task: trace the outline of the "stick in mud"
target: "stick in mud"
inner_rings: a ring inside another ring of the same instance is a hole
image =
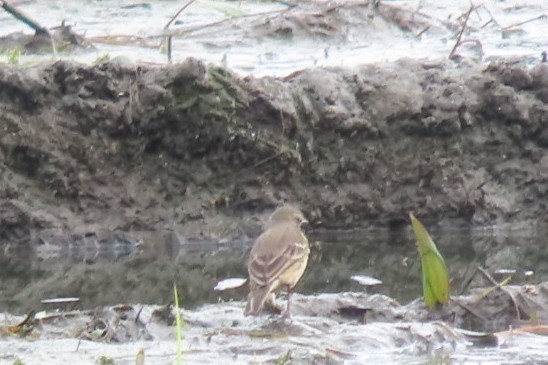
[[[172,64],[172,35],[168,35],[167,38],[167,51],[168,63],[171,64]]]
[[[516,312],[516,317],[519,322],[521,319],[521,314],[520,307],[517,302],[513,294],[504,287],[504,285],[506,284],[497,282],[486,270],[481,267],[478,267],[479,272],[489,281],[494,285],[494,289],[499,289],[505,293],[509,296]]]
[[[457,37],[457,39],[455,44],[449,55],[450,60],[454,56],[457,49],[461,44],[461,39],[464,32],[466,28],[467,24],[468,21],[472,12],[474,11],[475,7],[474,5],[471,5],[469,9],[466,14],[462,27]]]
[[[189,0],[184,6],[180,8],[176,14],[168,21],[164,27],[164,30],[168,28],[185,9],[192,4],[195,0]]]
[[[459,295],[463,295],[468,289],[473,280],[479,271],[480,270],[476,267],[472,274],[464,281],[461,288],[459,292]]]
[[[22,22],[34,30],[38,34],[43,34],[50,35],[48,30],[37,22],[21,11],[10,4],[6,1],[0,1],[1,7],[9,13],[18,20]]]
[[[195,1],[196,0],[190,0],[178,10],[176,14],[168,21],[164,27],[164,30],[167,30],[169,27],[181,13]],[[168,63],[171,64],[172,62],[172,36],[170,33],[167,37],[167,51]]]

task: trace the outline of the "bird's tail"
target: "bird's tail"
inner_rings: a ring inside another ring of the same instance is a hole
[[[271,292],[272,284],[264,286],[258,286],[251,288],[248,298],[245,310],[244,311],[244,316],[253,315],[257,315],[262,309]]]

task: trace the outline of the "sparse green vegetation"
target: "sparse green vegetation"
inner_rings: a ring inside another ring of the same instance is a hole
[[[112,365],[115,363],[113,359],[110,357],[106,356],[102,356],[98,358],[96,362],[97,362],[98,365]]]
[[[286,354],[283,355],[274,361],[275,365],[288,365],[293,363],[292,358],[292,351],[290,350],[288,350]]]
[[[100,55],[93,61],[93,65],[97,66],[98,65],[109,62],[111,59],[110,54],[106,53]]]
[[[176,329],[177,346],[177,350],[176,365],[182,365],[182,323],[181,319],[177,288],[175,282],[173,283],[174,297],[175,304],[176,314],[175,312],[177,331]]]
[[[11,65],[18,65],[22,54],[21,50],[17,48],[13,48],[15,49],[11,49],[6,52],[7,58],[7,63]]]

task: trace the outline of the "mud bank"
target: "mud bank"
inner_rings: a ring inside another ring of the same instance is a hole
[[[348,69],[336,68],[303,70],[284,78],[238,79],[228,71],[191,58],[177,65],[155,69],[116,61],[93,67],[64,62],[26,68],[0,68],[0,174],[0,240],[4,242],[27,242],[39,239],[39,232],[97,232],[101,230],[145,232],[176,231],[184,237],[198,236],[211,237],[254,236],[261,227],[261,217],[282,201],[291,201],[302,206],[313,227],[342,228],[377,226],[393,228],[405,224],[409,210],[430,223],[470,226],[504,224],[533,226],[545,221],[548,171],[548,66],[544,63],[530,69],[510,64],[479,66],[441,62],[403,60],[393,63]]]

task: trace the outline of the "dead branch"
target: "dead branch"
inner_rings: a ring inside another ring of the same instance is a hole
[[[190,0],[184,5],[178,11],[166,24],[164,27],[164,29],[168,29],[169,27],[182,12],[192,4],[195,0]]]
[[[42,26],[36,21],[32,19],[27,15],[20,10],[11,5],[6,1],[0,1],[1,7],[15,18],[31,28],[38,34],[42,34],[49,35],[47,28]]]
[[[457,37],[456,43],[455,44],[449,55],[449,58],[453,58],[453,55],[454,57],[456,51],[460,44],[462,36],[464,32],[471,14],[474,10],[476,6],[471,5],[465,16],[465,18],[461,29]]]
[[[425,28],[415,35],[415,38],[418,38],[432,27],[430,26],[426,26]]]
[[[482,29],[488,25],[488,24],[493,23],[498,27],[501,28],[500,24],[499,23],[494,17],[490,11],[486,6],[483,6],[483,10],[487,12],[487,13],[490,17],[489,21],[488,21],[480,27]]]
[[[521,319],[521,313],[519,307],[516,300],[511,292],[510,292],[504,287],[505,283],[500,283],[495,280],[486,270],[480,267],[478,267],[478,269],[486,279],[492,283],[495,287],[495,289],[499,289],[501,290],[509,296],[512,302],[516,312],[517,320],[520,321]]]
[[[172,18],[168,21],[164,27],[164,33],[169,27],[182,12],[192,4],[195,0],[189,0],[186,4],[181,7]],[[172,34],[167,34],[166,38],[167,46],[167,53],[168,63],[171,64],[172,62],[172,52],[173,44],[172,40],[173,36]],[[160,45],[160,48],[164,45],[163,40]]]
[[[17,325],[17,327],[21,327],[26,325],[33,321],[35,317],[36,313],[33,309],[32,311],[28,313],[25,319]]]
[[[520,26],[533,21],[538,20],[544,19],[548,18],[547,14],[543,14],[538,16],[521,22],[507,26],[502,28],[502,31],[506,31],[512,28]]]
[[[459,292],[459,295],[463,295],[467,290],[475,277],[478,271],[478,270],[477,266],[476,268],[473,272],[463,283],[461,288]]]
[[[183,28],[171,31],[166,30],[163,34],[155,36],[151,36],[150,38],[155,38],[164,37],[167,35],[176,36],[180,36],[187,35],[191,33],[226,23],[227,22],[233,21],[233,18],[225,18],[225,19],[202,25],[198,25],[193,27]],[[239,19],[243,19],[262,16],[267,15],[287,12],[291,9],[297,5],[291,5],[287,8],[278,10],[274,10],[257,13],[253,14],[245,15],[237,18]]]
[[[480,29],[484,29],[485,27],[495,21],[494,20],[492,17],[491,19],[490,19],[480,27]]]

